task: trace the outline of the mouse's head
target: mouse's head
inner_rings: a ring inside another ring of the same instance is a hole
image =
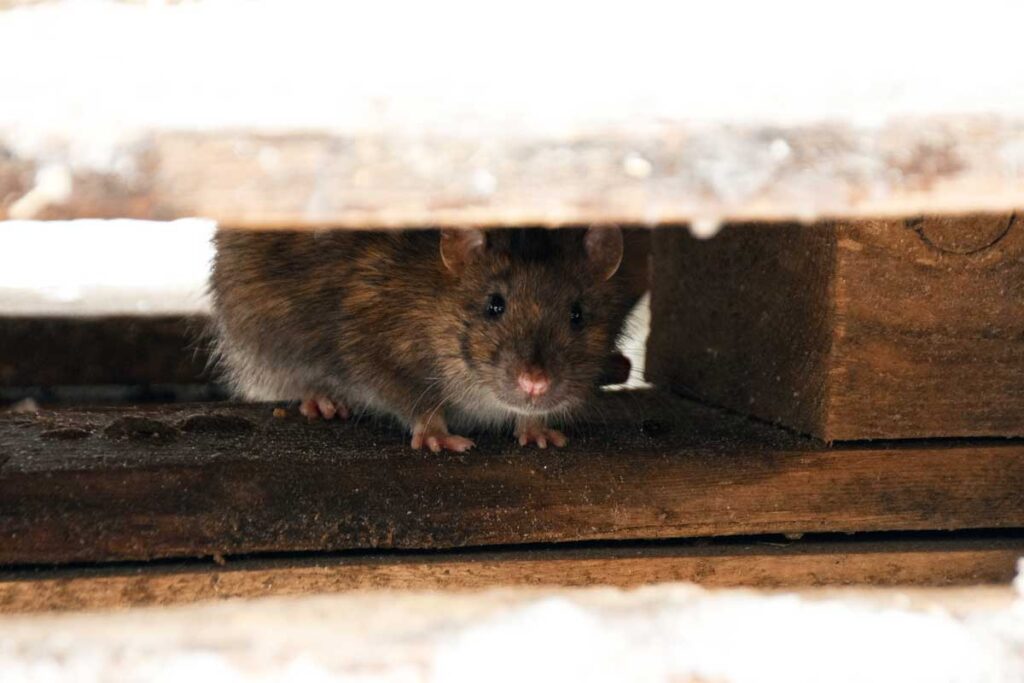
[[[620,331],[624,314],[622,293],[613,278],[623,257],[622,231],[617,226],[586,229],[445,230],[441,232],[440,254],[451,296],[446,298],[458,323],[449,333],[446,347],[451,350],[443,367],[453,390],[465,392],[457,401],[473,403],[478,412],[541,414],[567,412],[580,404],[596,385],[604,363]]]

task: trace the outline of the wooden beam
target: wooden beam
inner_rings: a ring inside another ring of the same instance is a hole
[[[964,11],[960,3],[929,11],[926,32],[918,9],[848,16],[846,33],[778,19],[809,14],[801,3],[735,9],[726,3],[694,12],[682,6],[615,3],[587,10],[587,31],[579,31],[579,10],[504,11],[500,29],[489,19],[470,32],[460,28],[475,9],[461,0],[442,0],[425,9],[404,8],[401,23],[383,6],[293,8],[274,2],[246,12],[247,32],[236,31],[234,15],[205,2],[140,9],[127,3],[47,3],[0,13],[0,63],[20,65],[1,76],[4,106],[0,112],[0,218],[147,217],[207,216],[227,225],[259,227],[490,225],[695,222],[705,230],[719,220],[807,220],[822,216],[864,217],[1024,209],[1024,82],[1014,48],[1023,13],[1006,3]],[[228,54],[247,55],[243,63],[213,60],[183,48],[178,37],[199,27]],[[25,59],[42,37],[72,59]],[[958,50],[935,50],[935,35],[956,35]],[[280,30],[291,21],[304,27],[301,33]],[[348,26],[346,40],[336,40],[336,26]],[[390,36],[388,52],[381,51],[380,35]]]
[[[0,317],[0,387],[44,387],[76,385],[207,383],[210,378],[206,368],[209,358],[208,344],[202,336],[209,320],[204,316],[195,316]]]
[[[729,226],[714,240],[700,241],[678,229],[655,232],[652,325],[648,346],[648,379],[701,399],[829,440],[1024,435],[1024,234],[1021,218],[1005,214],[983,214],[952,219],[842,221],[827,225]]]
[[[894,586],[935,586],[1007,584],[1015,577],[1017,559],[1024,553],[1024,539],[1009,537],[971,540],[946,539],[824,542],[766,542],[687,544],[629,547],[557,548],[478,552],[466,551],[426,554],[382,554],[227,561],[222,567],[211,563],[161,564],[0,572],[0,612],[101,609],[178,604],[205,600],[330,593],[354,590],[473,590],[503,586],[537,587],[602,586],[632,587],[665,582],[693,582],[707,587],[800,588],[849,585]]]
[[[771,128],[660,124],[640,135],[609,128],[571,138],[515,139],[494,144],[439,135],[420,138],[411,145],[384,136],[371,139],[331,134],[186,133],[155,131],[111,151],[139,169],[130,182],[111,172],[76,167],[70,157],[63,160],[70,192],[26,210],[16,203],[34,191],[44,162],[6,150],[0,135],[0,219],[136,218],[166,220],[192,216],[212,218],[226,226],[256,228],[384,228],[434,226],[572,225],[607,222],[646,225],[694,222],[706,230],[723,220],[810,220],[817,217],[861,217],[1024,209],[1024,174],[1010,175],[1000,150],[1024,145],[1024,121],[951,121],[938,118],[866,132],[846,125],[799,127],[773,132]],[[716,165],[720,149],[740,149],[736,174],[760,172],[756,160],[768,155],[773,142],[791,150],[792,161],[770,165],[761,182],[735,191],[703,170]],[[426,175],[417,171],[420,156],[438,160],[438,166]],[[630,174],[636,150],[642,150],[643,178]],[[480,166],[494,170],[485,190],[479,187]],[[267,170],[261,159],[275,158],[274,170]]]
[[[391,548],[439,548],[562,541],[651,539],[745,534],[1024,527],[1024,443],[1017,441],[902,442],[834,447],[659,393],[613,392],[596,403],[592,417],[570,428],[570,447],[559,451],[521,450],[507,436],[479,435],[479,449],[463,455],[414,453],[399,430],[365,423],[308,423],[294,414],[278,420],[266,406],[184,405],[137,409],[66,410],[0,417],[0,442],[5,459],[0,468],[0,564],[13,564],[124,560],[289,551]]]

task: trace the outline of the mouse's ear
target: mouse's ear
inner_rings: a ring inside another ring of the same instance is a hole
[[[443,229],[441,233],[440,246],[440,252],[443,263],[453,273],[460,274],[464,268],[483,252],[486,240],[483,231],[478,229]]]
[[[617,271],[621,263],[623,255],[623,240],[621,228],[614,226],[608,226],[602,227],[592,226],[587,231],[584,238],[584,245],[590,270],[599,280],[606,280],[612,277]]]

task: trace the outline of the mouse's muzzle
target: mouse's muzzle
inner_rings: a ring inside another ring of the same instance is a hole
[[[535,366],[524,369],[518,375],[517,380],[517,384],[520,390],[529,398],[535,399],[547,393],[551,385],[549,377],[545,371]]]
[[[509,377],[509,383],[505,392],[505,400],[514,410],[527,414],[535,414],[546,413],[561,408],[565,400],[560,385],[552,376],[549,370],[535,363],[529,363],[522,366]]]

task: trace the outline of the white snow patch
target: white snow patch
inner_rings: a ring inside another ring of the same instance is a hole
[[[630,177],[638,179],[644,179],[650,176],[653,170],[653,166],[650,161],[641,155],[636,153],[629,153],[623,161],[623,170]]]
[[[78,314],[85,315],[200,313],[208,310],[206,287],[213,250],[211,239],[216,226],[211,220],[185,219],[171,222],[123,220],[29,221],[0,221],[0,315]]]
[[[627,591],[612,589],[507,592],[414,594],[399,592],[361,593],[293,599],[239,601],[97,614],[7,615],[0,620],[0,666],[11,680],[54,681],[119,680],[206,680],[210,675],[225,681],[533,681],[562,680],[659,682],[701,680],[729,683],[798,683],[841,682],[1018,683],[1024,679],[1024,616],[1019,599],[946,610],[939,601],[917,606],[898,600],[899,590],[884,591],[886,601],[838,595],[828,599],[738,591],[708,591],[680,583]]]
[[[8,215],[13,219],[29,219],[33,218],[50,205],[59,204],[65,201],[71,195],[73,184],[73,179],[69,170],[64,164],[48,164],[39,168],[36,173],[34,186],[24,195],[13,202],[8,210]]]
[[[473,626],[441,644],[435,659],[432,681],[476,682],[485,671],[489,681],[564,680],[657,682],[692,678],[736,683],[819,683],[826,680],[835,683],[928,681],[934,683],[978,681],[1019,681],[1024,674],[1019,658],[1007,657],[1008,645],[978,625],[958,620],[947,614],[922,612],[837,601],[807,601],[794,596],[761,597],[727,593],[705,597],[686,605],[671,604],[637,613],[607,613],[560,598],[547,599]],[[1017,621],[1018,637],[1024,623]]]
[[[1024,24],[1024,3],[1007,0],[940,3],[871,1],[842,5],[804,0],[667,3],[649,0],[597,4],[578,0],[483,3],[469,1],[328,3],[311,0],[213,1],[190,3],[117,3],[86,0],[35,4],[0,12],[0,111],[0,131],[20,155],[116,170],[119,149],[147,130],[325,130],[357,135],[399,130],[410,139],[430,133],[486,139],[578,135],[593,127],[683,120],[721,124],[795,125],[836,120],[870,128],[901,117],[973,113],[1018,116],[1024,113],[1024,69],[1019,68],[1019,27]]]
[[[723,226],[721,219],[716,217],[698,217],[689,223],[689,229],[691,234],[698,239],[709,239],[717,235]]]

